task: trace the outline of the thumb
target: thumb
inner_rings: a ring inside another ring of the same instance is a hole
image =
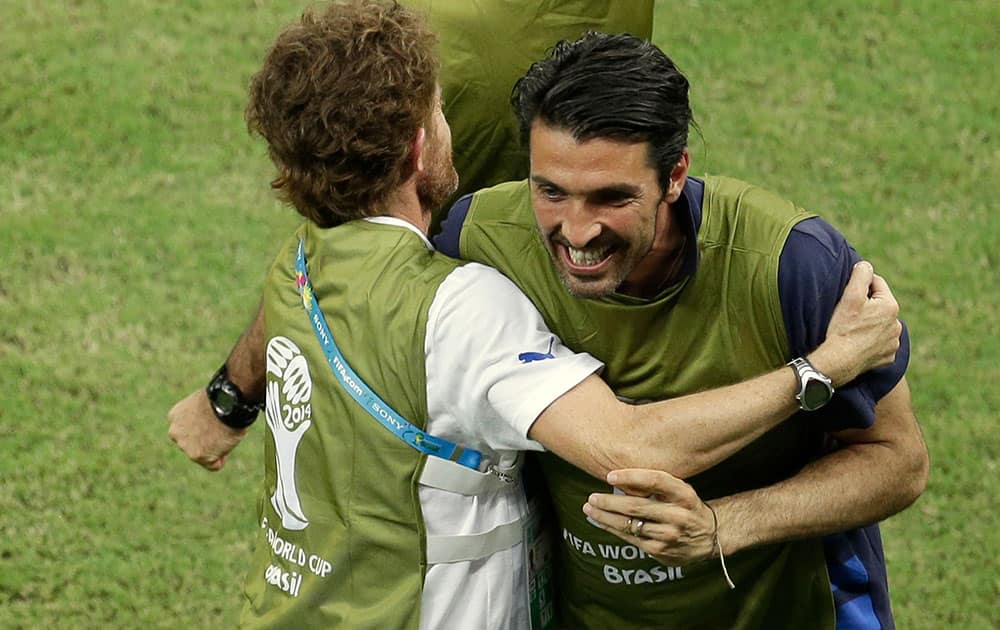
[[[888,284],[883,277],[876,274],[873,277],[871,284],[871,299],[894,299],[892,292]]]
[[[874,276],[874,271],[872,265],[866,261],[860,261],[853,266],[852,273],[845,288],[843,298],[846,299],[863,300],[868,298],[869,294],[869,290]]]

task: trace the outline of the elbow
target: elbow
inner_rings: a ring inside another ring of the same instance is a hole
[[[604,471],[604,474],[613,470],[628,469],[651,469],[661,471],[680,479],[686,479],[710,467],[713,463],[710,453],[694,452],[681,452],[673,448],[661,447],[656,448],[642,447],[636,448],[636,442],[626,439],[621,439],[612,444],[604,444],[600,453],[594,453],[594,459]]]
[[[595,470],[591,473],[602,479],[606,478],[608,473],[615,470],[649,467],[648,463],[642,463],[641,449],[628,447],[630,443],[626,440],[616,440],[611,443],[603,443],[592,452],[592,460],[596,463]]]
[[[696,475],[710,468],[719,461],[711,453],[703,452],[690,452],[686,453],[677,453],[672,457],[663,470],[666,472],[679,479],[687,479]]]
[[[701,448],[693,445],[687,451],[675,453],[676,471],[670,471],[673,475],[681,479],[687,479],[710,469],[721,463],[734,454],[735,450],[727,446],[721,446],[714,448]]]
[[[907,490],[909,498],[908,505],[913,503],[922,495],[926,488],[929,479],[930,467],[930,460],[926,445],[922,444],[909,458],[908,475],[909,481]]]
[[[896,495],[898,503],[896,511],[900,511],[912,505],[924,492],[928,483],[930,466],[929,455],[925,445],[921,442],[920,446],[909,450],[901,460],[897,473],[897,486]]]
[[[599,444],[593,444],[590,450],[591,459],[604,474],[613,470],[628,469],[648,469],[662,471],[680,479],[689,478],[713,466],[724,458],[724,452],[718,449],[704,448],[702,444],[690,440],[684,435],[675,431],[664,432],[662,418],[650,416],[643,406],[634,406],[620,403],[622,416],[627,420],[620,425],[612,440],[605,439]],[[653,431],[649,427],[660,427]],[[595,471],[587,469],[596,476]]]

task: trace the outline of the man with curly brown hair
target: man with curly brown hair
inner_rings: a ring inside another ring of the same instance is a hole
[[[509,108],[510,89],[516,79],[558,39],[573,39],[587,31],[628,32],[647,39],[652,35],[653,0],[631,0],[627,3],[611,3],[605,0],[547,2],[542,6],[535,0],[405,0],[403,5],[424,14],[439,39],[443,106],[454,136],[454,163],[462,178],[450,201],[482,188],[526,177],[528,160],[525,147],[519,141],[517,123]],[[194,461],[211,470],[220,470],[245,433],[217,421],[202,389],[181,401],[170,411],[171,436]],[[233,348],[224,365],[226,390],[238,395],[235,407],[228,410],[235,423],[261,406],[264,395],[263,309],[259,307],[254,319]],[[432,209],[430,234],[436,233],[444,212],[451,204]],[[496,24],[507,25],[498,32]]]
[[[265,284],[266,456],[259,530],[245,588],[247,599],[242,626],[437,627],[519,628],[546,625],[553,617],[538,527],[518,479],[522,451],[548,449],[597,477],[619,467],[645,465],[693,475],[735,452],[795,411],[796,378],[785,368],[736,386],[640,407],[625,406],[595,374],[602,366],[595,358],[566,349],[515,285],[493,269],[437,255],[426,236],[432,209],[455,190],[450,131],[441,109],[432,34],[420,18],[395,3],[358,0],[308,14],[280,34],[251,85],[247,117],[251,129],[263,136],[278,173],[271,186],[307,220],[280,249]],[[899,340],[895,303],[887,287],[864,265],[857,270],[822,344],[809,357],[839,384],[893,357]],[[228,385],[224,368],[207,389],[214,413],[232,423],[239,418],[240,395]]]

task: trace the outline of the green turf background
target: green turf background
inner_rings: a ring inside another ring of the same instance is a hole
[[[232,627],[241,604],[240,585],[254,525],[254,497],[261,470],[261,423],[220,474],[208,474],[185,460],[166,438],[165,413],[174,400],[205,382],[251,317],[272,250],[297,220],[268,193],[269,166],[261,143],[248,136],[241,116],[247,81],[277,30],[300,12],[301,3],[241,0],[171,3],[148,0],[43,2],[9,0],[0,7],[0,627]],[[931,482],[921,501],[883,528],[899,628],[994,628],[1000,626],[998,544],[998,277],[1000,149],[997,81],[1000,4],[990,0],[831,2],[689,0],[657,3],[655,38],[691,78],[693,105],[704,136],[693,138],[694,171],[727,174],[763,184],[830,218],[892,283],[914,340],[909,382],[932,455]]]

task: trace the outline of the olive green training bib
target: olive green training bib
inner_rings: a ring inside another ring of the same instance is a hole
[[[429,251],[418,235],[406,230],[358,220],[326,231],[305,223],[282,249],[269,274],[264,297],[267,344],[267,424],[264,491],[259,501],[260,528],[245,585],[246,602],[240,624],[248,627],[342,628],[417,628],[426,562],[426,539],[416,487],[427,458],[375,421],[344,389],[324,355],[300,296],[294,261],[300,237],[304,240],[310,280],[337,344],[358,375],[405,418],[422,429],[427,416],[424,347],[427,313],[439,284],[459,263]]]

